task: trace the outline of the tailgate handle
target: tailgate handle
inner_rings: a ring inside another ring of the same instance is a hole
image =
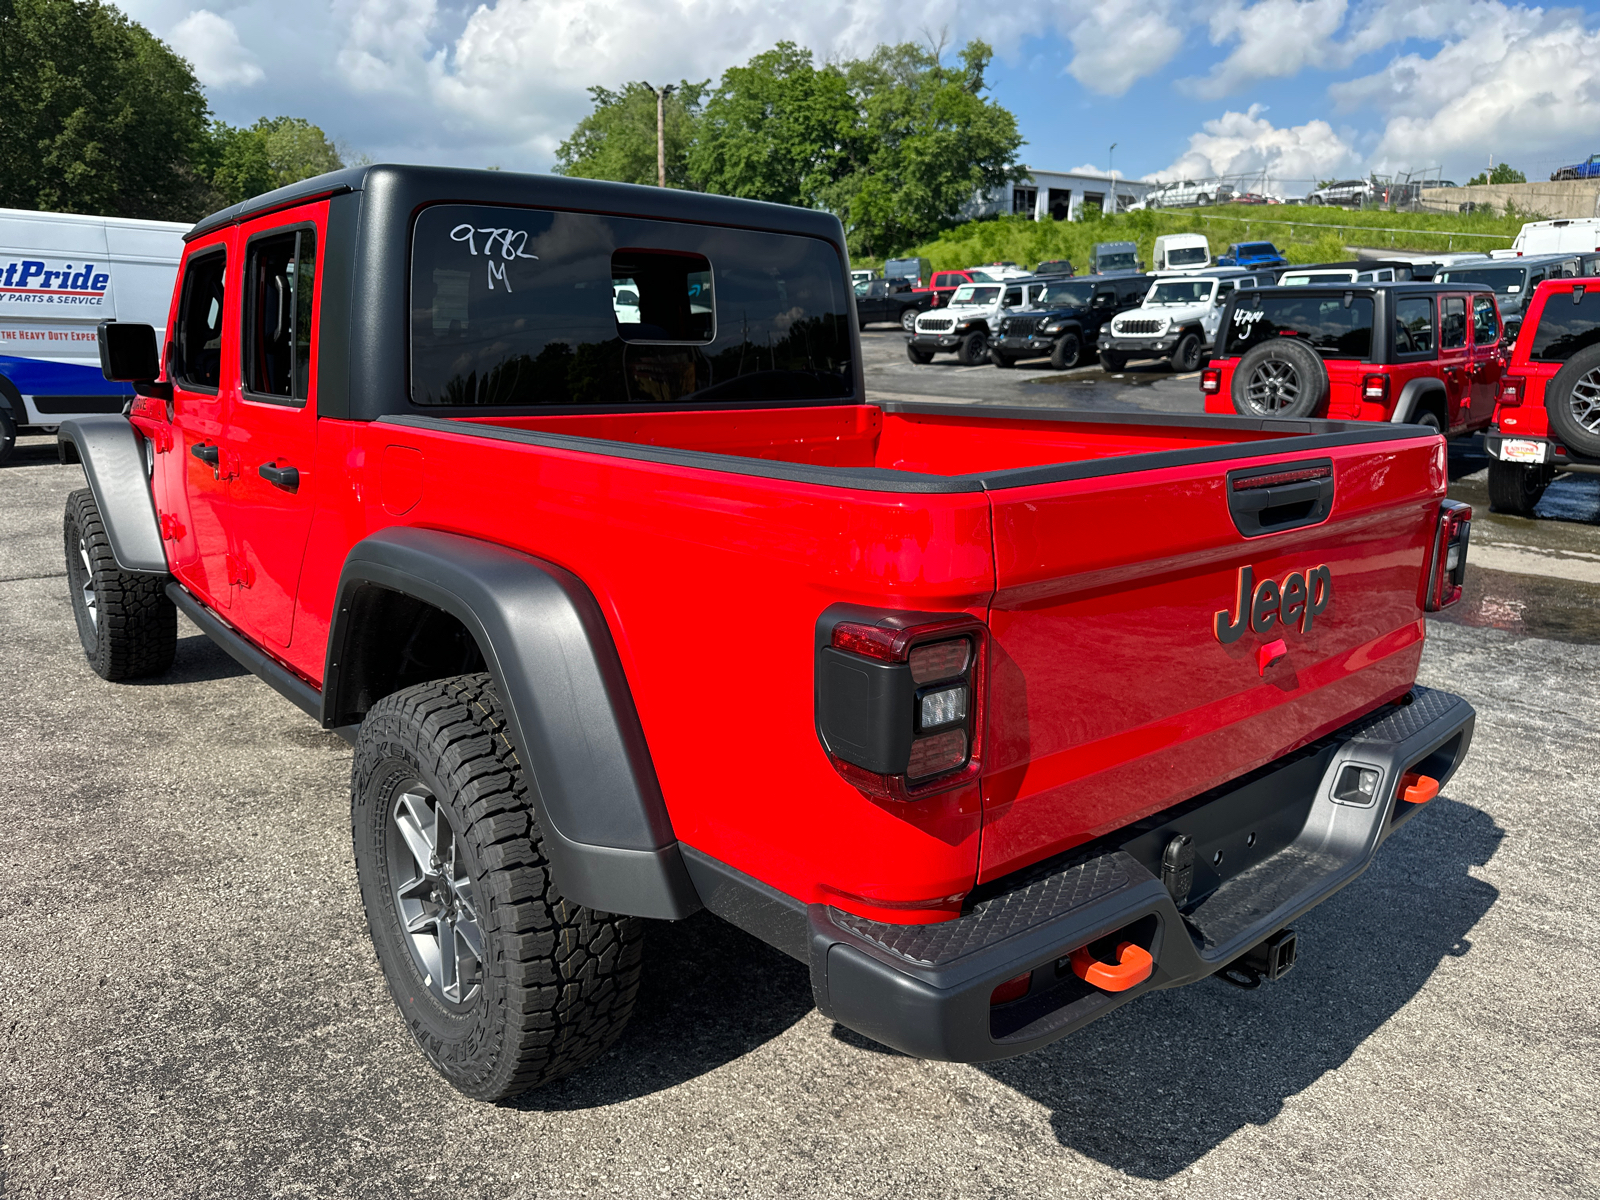
[[[1330,459],[1253,468],[1230,472],[1227,481],[1227,497],[1230,514],[1237,529],[1247,538],[1320,523],[1331,513],[1335,482]]]

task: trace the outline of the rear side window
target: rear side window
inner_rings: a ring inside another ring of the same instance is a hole
[[[1530,356],[1534,361],[1565,362],[1580,351],[1600,343],[1600,288],[1585,288],[1580,295],[1575,287],[1572,292],[1555,292],[1548,297],[1534,333]]]
[[[1431,296],[1401,298],[1397,301],[1394,332],[1395,353],[1402,355],[1433,354],[1435,347],[1434,301]]]
[[[191,259],[185,270],[179,309],[177,334],[174,340],[174,360],[172,374],[187,387],[212,390],[220,386],[222,354],[221,341],[225,304],[224,286],[226,262],[225,250],[219,249],[202,253]]]
[[[420,406],[530,406],[592,404],[669,403],[684,400],[834,399],[853,394],[849,310],[843,264],[831,243],[807,237],[631,218],[482,205],[437,205],[420,213],[414,230],[411,277],[411,399]]]
[[[245,277],[245,315],[243,344],[244,388],[260,396],[303,402],[308,398],[316,244],[315,230],[310,227],[253,239],[249,244]]]
[[[1441,300],[1440,334],[1440,349],[1460,349],[1466,345],[1466,302],[1464,297],[1446,297]]]
[[[1265,295],[1257,291],[1243,295],[1232,311],[1224,347],[1228,355],[1237,355],[1278,338],[1295,338],[1316,351],[1322,358],[1367,360],[1371,355],[1374,304],[1371,296],[1320,288],[1303,295]]]

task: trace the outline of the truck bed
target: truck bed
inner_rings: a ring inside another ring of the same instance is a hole
[[[1094,838],[1254,769],[1403,694],[1414,680],[1424,632],[1418,588],[1446,477],[1438,441],[1393,426],[1058,413],[937,404],[845,405],[772,409],[388,419],[325,425],[316,452],[329,478],[362,461],[364,532],[396,524],[446,529],[514,547],[570,570],[592,589],[612,629],[677,836],[686,844],[807,902],[829,902],[870,918],[913,923],[950,919],[972,887]],[[813,731],[813,631],[823,610],[836,603],[974,615],[991,628],[987,747],[978,783],[912,805],[866,796],[837,775]],[[1284,663],[1258,671],[1259,634],[1222,646],[1213,635],[1214,614],[1235,607],[1240,569],[1248,565],[1260,580],[1328,566],[1337,596],[1309,633],[1289,632]],[[1331,515],[1313,526],[1244,538],[1228,515],[1228,471],[1300,462],[1330,463],[1336,487]],[[315,682],[342,554],[352,534],[329,512],[313,521],[288,661]]]

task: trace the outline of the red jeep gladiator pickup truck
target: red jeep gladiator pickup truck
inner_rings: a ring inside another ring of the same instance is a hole
[[[1084,414],[970,406],[867,403],[842,227],[831,215],[727,198],[546,176],[375,166],[303,181],[202,220],[189,234],[163,348],[147,326],[102,325],[104,370],[137,387],[132,412],[65,423],[61,438],[89,477],[65,512],[65,547],[78,629],[91,665],[107,680],[159,675],[173,659],[177,611],[315,719],[353,740],[352,833],[360,891],[389,989],[423,1053],[464,1094],[498,1099],[562,1076],[601,1052],[630,1016],[646,922],[709,910],[808,964],[820,1011],[910,1055],[961,1061],[1000,1059],[1045,1045],[1141,994],[1223,973],[1247,984],[1282,973],[1295,953],[1290,922],[1352,879],[1458,767],[1474,727],[1467,703],[1414,685],[1428,612],[1456,599],[1465,565],[1469,510],[1447,501],[1444,442],[1419,426]]]
[[[1478,432],[1489,425],[1504,363],[1504,331],[1493,290],[1484,285],[1405,282],[1375,285],[1318,284],[1237,291],[1223,315],[1216,354],[1199,379],[1207,412],[1266,417],[1315,417],[1424,425],[1452,437]]]

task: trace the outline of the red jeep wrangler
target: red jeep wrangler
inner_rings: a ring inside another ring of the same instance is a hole
[[[1423,425],[1452,437],[1487,428],[1503,366],[1503,328],[1492,289],[1478,285],[1401,282],[1379,285],[1318,285],[1237,291],[1223,317],[1217,354],[1199,380],[1207,412],[1278,418],[1317,417]]]
[[[1600,474],[1600,280],[1579,277],[1541,282],[1530,302],[1501,386],[1498,402],[1484,446],[1491,459],[1488,476],[1491,509],[1529,516],[1558,470]]]
[[[314,719],[355,743],[351,795],[356,872],[377,953],[399,1009],[423,1053],[465,1094],[498,1099],[562,1076],[602,1052],[629,1019],[647,923],[708,909],[808,964],[817,1005],[828,1017],[909,1054],[963,1062],[1005,1058],[1051,1042],[1137,996],[1221,973],[1247,984],[1289,968],[1295,918],[1354,878],[1461,763],[1474,723],[1465,701],[1414,686],[1428,612],[1456,599],[1465,567],[1468,510],[1447,500],[1443,443],[1413,427],[1051,412],[940,404],[867,405],[841,225],[831,215],[719,197],[548,176],[371,166],[312,179],[213,215],[190,232],[163,348],[148,326],[102,325],[103,366],[139,391],[133,412],[63,424],[91,485],[69,498],[64,536],[77,628],[92,667],[107,680],[160,675],[173,659],[178,611]]]

